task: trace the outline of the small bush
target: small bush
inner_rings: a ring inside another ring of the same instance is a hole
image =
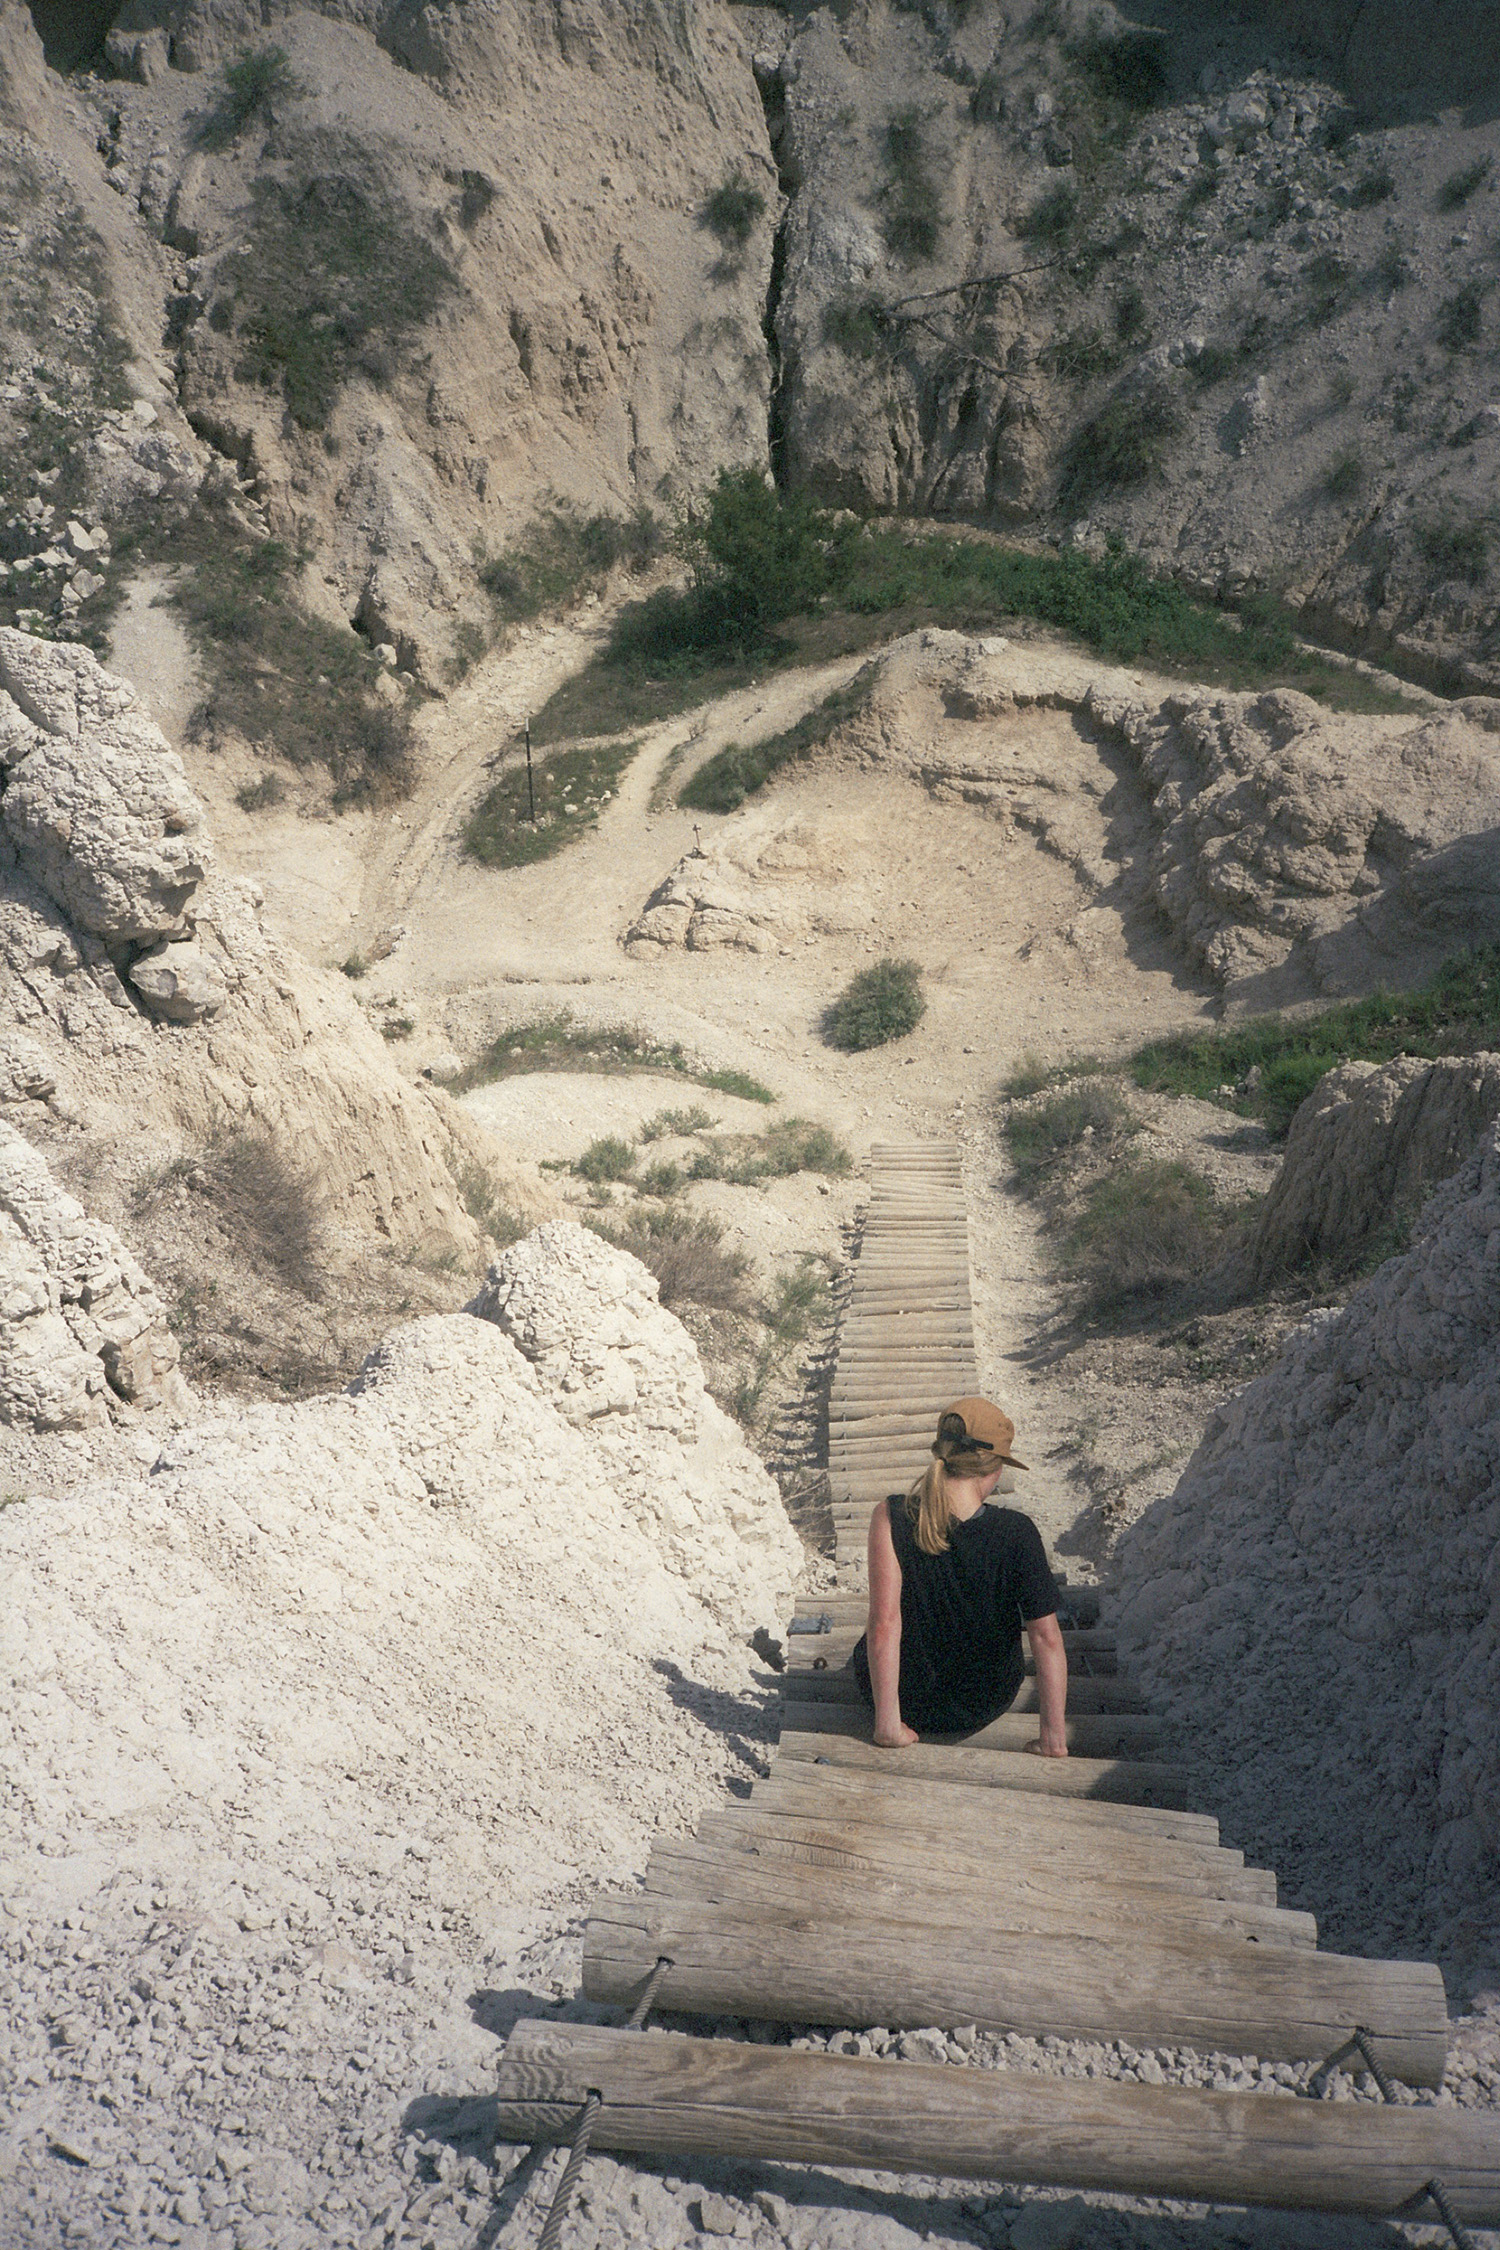
[[[862,674],[847,687],[834,691],[790,728],[749,747],[729,743],[697,769],[677,794],[680,807],[729,814],[766,786],[773,776],[789,765],[806,759],[842,725],[866,708],[871,691],[871,681]]]
[[[213,1144],[203,1161],[210,1195],[240,1248],[258,1256],[287,1283],[314,1301],[324,1294],[319,1264],[322,1230],[320,1202],[311,1176],[269,1132],[246,1127]]]
[[[749,240],[766,209],[766,197],[756,188],[736,173],[725,179],[704,204],[701,215],[702,224],[728,249],[742,249]]]
[[[1350,195],[1351,208],[1368,209],[1386,200],[1395,192],[1395,178],[1388,166],[1383,165],[1366,172],[1355,184]]]
[[[660,1302],[667,1308],[692,1303],[706,1309],[747,1313],[751,1307],[746,1282],[751,1262],[744,1253],[724,1249],[722,1226],[705,1215],[692,1216],[669,1204],[650,1210],[635,1208],[621,1226],[594,1219],[586,1222],[607,1239],[633,1253],[658,1280]]]
[[[1085,1082],[1055,1095],[1038,1109],[1013,1111],[1005,1121],[1004,1134],[1017,1178],[1032,1182],[1086,1140],[1112,1141],[1135,1129],[1128,1108],[1118,1094],[1103,1085]]]
[[[693,1181],[714,1180],[734,1185],[753,1185],[770,1178],[788,1177],[803,1170],[841,1177],[851,1168],[849,1152],[827,1129],[797,1117],[778,1121],[763,1134],[726,1136],[696,1153],[688,1168],[688,1178]]]
[[[1366,479],[1366,468],[1362,457],[1356,449],[1345,449],[1338,454],[1328,468],[1322,480],[1322,488],[1325,495],[1334,501],[1345,501],[1353,498],[1362,490]]]
[[[664,1108],[643,1123],[638,1138],[647,1143],[668,1135],[682,1137],[696,1134],[713,1128],[716,1122],[712,1115],[700,1105],[694,1104],[687,1108]]]
[[[382,1036],[387,1042],[398,1042],[410,1037],[416,1028],[415,1019],[407,1015],[398,1015],[384,1019],[380,1027]]]
[[[452,1084],[458,1095],[516,1074],[553,1070],[658,1071],[681,1076],[711,1088],[769,1104],[777,1098],[770,1090],[746,1074],[733,1071],[708,1071],[698,1068],[679,1042],[661,1043],[639,1026],[587,1026],[576,1023],[566,1008],[500,1032]]]
[[[1096,325],[1088,324],[1069,331],[1049,345],[1042,355],[1043,364],[1051,371],[1071,380],[1087,380],[1115,370],[1121,363],[1121,351],[1105,339]]]
[[[1018,1057],[1011,1071],[1002,1082],[1001,1092],[1011,1099],[1025,1099],[1052,1084],[1057,1073],[1034,1051],[1026,1050]]]
[[[1424,560],[1444,579],[1459,579],[1476,586],[1483,583],[1488,572],[1491,537],[1486,525],[1473,521],[1463,523],[1434,521],[1419,529],[1416,542]]]
[[[941,197],[931,166],[919,112],[911,107],[890,117],[885,131],[885,150],[890,176],[881,196],[884,206],[883,232],[887,248],[896,256],[910,260],[929,260],[936,250],[942,227]]]
[[[1392,295],[1409,286],[1414,276],[1413,262],[1409,251],[1398,241],[1391,241],[1385,244],[1373,270],[1375,279]]]
[[[1071,51],[1086,80],[1098,96],[1137,112],[1149,111],[1167,99],[1171,84],[1160,38],[1135,30],[1113,38],[1090,36]]]
[[[1059,498],[1065,508],[1078,508],[1099,492],[1141,484],[1158,471],[1186,425],[1175,395],[1163,384],[1144,391],[1114,398],[1076,431],[1063,451]]]
[[[1352,297],[1352,273],[1345,260],[1333,251],[1325,251],[1311,259],[1303,271],[1303,280],[1307,291],[1306,308],[1307,319],[1315,325],[1322,325],[1346,309]]]
[[[526,620],[546,610],[564,608],[601,586],[609,571],[622,562],[633,571],[645,570],[664,550],[664,534],[649,510],[643,507],[624,520],[600,513],[584,518],[558,507],[539,514],[524,535],[500,555],[482,562],[477,575],[501,614],[509,620]]]
[[[1114,309],[1114,325],[1116,337],[1123,345],[1132,346],[1144,343],[1150,333],[1143,292],[1137,285],[1131,284],[1124,288],[1117,297]]]
[[[1437,333],[1440,343],[1451,352],[1465,349],[1479,341],[1482,329],[1482,291],[1478,283],[1470,282],[1446,299],[1439,308],[1437,320]]]
[[[822,1029],[828,1043],[845,1052],[864,1051],[904,1036],[914,1029],[926,1011],[919,966],[914,960],[887,958],[856,975],[825,1013]]]
[[[773,1103],[777,1097],[765,1084],[749,1074],[736,1069],[724,1068],[694,1073],[700,1083],[711,1089],[766,1105]]]
[[[486,1168],[478,1162],[466,1162],[455,1177],[460,1199],[468,1214],[498,1246],[504,1247],[520,1239],[528,1230],[528,1224],[506,1204]]]
[[[459,210],[459,222],[466,232],[471,232],[493,203],[496,191],[492,182],[486,175],[466,168],[460,175],[461,192]]]
[[[1019,238],[1059,247],[1072,233],[1078,217],[1078,200],[1076,191],[1068,182],[1058,182],[1027,212],[1011,220],[1011,232]]]
[[[1220,1231],[1215,1223],[1212,1191],[1207,1182],[1180,1161],[1155,1161],[1118,1167],[1088,1188],[1079,1214],[1066,1229],[1063,1246],[1065,1267],[1083,1284],[1090,1309],[1106,1310],[1132,1298],[1156,1294],[1201,1274],[1211,1262]]]
[[[255,50],[244,50],[222,66],[216,102],[200,136],[205,146],[216,149],[229,148],[257,115],[270,122],[275,110],[300,97],[304,91],[292,69],[287,50],[275,45]]]
[[[1195,383],[1204,388],[1210,388],[1239,371],[1243,362],[1241,353],[1237,348],[1208,342],[1189,364],[1189,371]]]
[[[636,1184],[640,1193],[659,1198],[676,1193],[684,1183],[686,1176],[681,1166],[672,1161],[660,1160],[646,1168],[639,1176]]]
[[[822,339],[856,360],[869,360],[890,349],[892,338],[890,322],[879,300],[868,297],[843,297],[830,300],[825,306],[821,324]]]
[[[469,817],[463,831],[466,852],[485,866],[504,868],[533,864],[552,856],[589,831],[617,789],[621,777],[639,749],[638,740],[582,746],[535,760],[529,785],[524,758],[507,766]],[[530,817],[534,798],[535,820]]]
[[[239,809],[248,813],[267,809],[283,802],[287,794],[285,783],[275,771],[268,771],[253,782],[243,783],[235,790],[235,801]]]
[[[362,953],[355,951],[345,958],[340,965],[343,974],[352,981],[362,979],[368,974],[369,963]]]
[[[1492,168],[1492,157],[1483,155],[1447,178],[1438,192],[1437,205],[1440,210],[1451,211],[1463,207],[1489,176]]]
[[[636,1155],[630,1144],[617,1136],[603,1136],[593,1141],[573,1164],[572,1169],[576,1176],[596,1185],[622,1181],[630,1177],[636,1169]]]

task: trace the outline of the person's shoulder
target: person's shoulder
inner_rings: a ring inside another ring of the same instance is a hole
[[[1032,1518],[1022,1510],[988,1505],[983,1513],[994,1520],[991,1536],[1009,1543],[1023,1543],[1029,1546],[1033,1541],[1040,1542],[1040,1534]]]

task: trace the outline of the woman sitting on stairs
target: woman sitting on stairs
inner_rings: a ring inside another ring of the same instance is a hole
[[[980,1397],[958,1400],[940,1415],[931,1464],[907,1496],[893,1495],[875,1507],[869,1529],[869,1626],[850,1659],[862,1693],[874,1714],[874,1743],[893,1748],[916,1742],[921,1734],[964,1734],[985,1726],[1011,1705],[1026,1676],[1020,1636],[1025,1629],[1036,1667],[1040,1736],[1029,1748],[1044,1756],[1066,1757],[1067,1656],[1057,1618],[1057,1592],[1035,1524],[1018,1510],[984,1506],[1007,1467],[1026,1468],[1009,1453],[1015,1426],[996,1406]]]

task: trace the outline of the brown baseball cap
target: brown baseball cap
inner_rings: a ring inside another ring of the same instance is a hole
[[[953,1446],[956,1457],[961,1460],[966,1453],[984,1454],[995,1458],[1003,1465],[1029,1471],[1028,1466],[1009,1451],[1015,1435],[1013,1421],[992,1403],[981,1397],[966,1397],[958,1400],[943,1410],[938,1423],[938,1445],[946,1443]],[[962,1429],[951,1426],[956,1421]]]

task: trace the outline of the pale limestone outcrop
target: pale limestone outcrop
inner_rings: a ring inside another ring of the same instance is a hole
[[[1116,1555],[1120,1644],[1152,1693],[1179,1722],[1229,1837],[1283,1874],[1287,1904],[1316,1905],[1337,1896],[1357,1915],[1360,1951],[1439,1951],[1453,1991],[1495,1978],[1500,1955],[1500,1363],[1500,1131],[1494,1127],[1427,1207],[1414,1248],[1384,1264],[1340,1312],[1316,1315],[1291,1340],[1272,1369],[1216,1413],[1176,1490],[1122,1537]],[[1325,1943],[1355,1934],[1322,1917]],[[1350,1880],[1350,1852],[1357,1852],[1364,1883]]]
[[[57,1184],[44,1158],[11,1126],[0,1121],[0,1421],[49,1431],[104,1423],[120,1405],[187,1411],[193,1400],[178,1371],[178,1346],[152,1284],[110,1228],[88,1217],[80,1203]]]
[[[114,950],[183,935],[191,900],[210,864],[202,808],[186,780],[183,767],[130,685],[109,672],[80,644],[47,642],[10,628],[0,628],[0,760],[6,771],[0,826],[9,857],[60,907],[78,929]]]
[[[747,1611],[743,1558],[753,1556],[780,1600],[789,1596],[801,1566],[801,1551],[770,1477],[707,1391],[697,1350],[681,1323],[658,1303],[657,1281],[638,1260],[571,1221],[552,1221],[509,1249],[493,1267],[469,1311],[500,1326],[530,1362],[541,1390],[570,1424],[584,1434],[618,1500],[673,1566],[691,1573],[698,1592],[726,1625],[740,1618],[777,1630],[776,1602]]]
[[[1329,1072],[1297,1110],[1288,1137],[1283,1164],[1259,1214],[1252,1251],[1255,1276],[1262,1284],[1311,1257],[1345,1267],[1395,1226],[1404,1226],[1436,1186],[1450,1177],[1500,1110],[1500,1055],[1482,1053],[1434,1060],[1403,1056],[1381,1066],[1356,1061]]]

